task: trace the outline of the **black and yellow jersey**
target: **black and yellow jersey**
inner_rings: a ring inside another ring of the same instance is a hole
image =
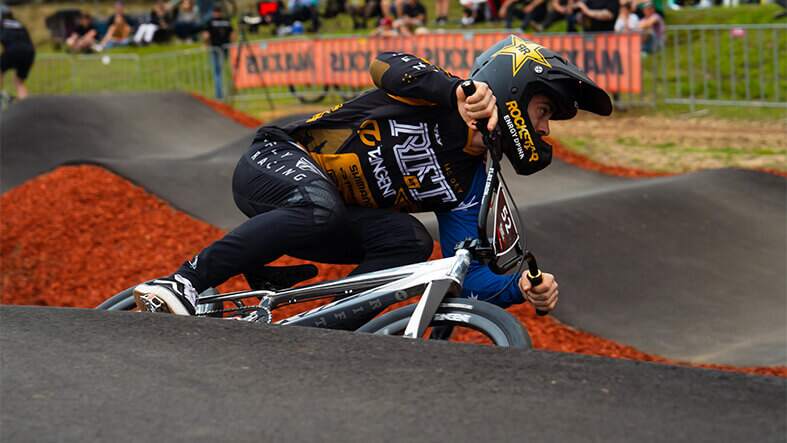
[[[472,133],[457,111],[455,91],[461,80],[429,62],[412,55],[401,53],[382,53],[373,63],[370,70],[376,87],[349,101],[282,128],[290,136],[306,148],[312,157],[335,183],[347,204],[369,207],[392,208],[407,212],[444,211],[457,207],[468,193],[475,174],[483,160],[483,150],[473,150],[469,143]]]

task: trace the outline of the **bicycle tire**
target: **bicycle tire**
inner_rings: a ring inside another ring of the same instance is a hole
[[[437,327],[445,326],[470,328],[479,332],[491,340],[494,345],[505,347],[524,348],[528,349],[532,347],[530,337],[517,319],[501,308],[490,303],[473,299],[457,298],[448,298],[441,303],[430,326]],[[356,331],[381,335],[398,335],[403,333],[417,305],[413,304],[396,309],[372,320]]]
[[[101,310],[124,311],[128,311],[133,310],[136,306],[133,294],[134,285],[114,295],[98,305],[95,309]],[[199,305],[198,308],[198,316],[200,311],[205,312],[209,310],[214,310],[221,309],[221,303],[209,303],[211,304]],[[218,292],[213,288],[209,288],[199,295],[203,296],[214,295]]]
[[[98,305],[95,309],[102,310],[131,310],[135,305],[133,294],[133,287],[130,287],[114,295]]]

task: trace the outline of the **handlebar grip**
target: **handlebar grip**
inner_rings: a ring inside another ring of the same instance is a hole
[[[476,92],[476,86],[472,80],[464,80],[460,85],[465,96],[468,97],[472,95]],[[479,119],[476,124],[476,128],[483,134],[487,134],[487,127],[489,119]]]
[[[464,80],[460,85],[466,97],[468,97],[476,92],[476,88],[475,85],[472,80]]]
[[[526,275],[528,279],[533,287],[537,286],[543,282],[543,278],[542,273],[539,268],[535,256],[528,250],[525,255],[525,259],[528,265],[528,271]],[[548,311],[536,309],[537,316],[544,316],[548,314]]]

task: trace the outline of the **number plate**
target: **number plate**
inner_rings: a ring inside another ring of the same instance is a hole
[[[498,187],[495,199],[494,215],[495,213],[493,238],[494,240],[495,252],[498,257],[503,256],[519,243],[519,234],[512,213],[511,205],[507,193],[501,183]]]

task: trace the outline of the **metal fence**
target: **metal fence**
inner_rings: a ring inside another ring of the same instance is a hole
[[[762,25],[723,25],[671,26],[667,33],[662,50],[647,58],[643,64],[646,85],[660,102],[671,104],[704,105],[719,105],[757,107],[787,107],[787,25],[780,24]]]
[[[651,54],[642,53],[642,92],[637,94],[620,94],[618,102],[631,105],[683,104],[691,106],[704,105],[787,108],[787,24],[762,25],[673,26],[668,28],[661,49]],[[36,94],[75,94],[104,92],[187,91],[213,97],[217,94],[210,49],[196,48],[148,55],[126,54],[86,55],[40,54],[28,81],[30,92]],[[354,91],[349,88],[331,89],[321,86],[287,88],[283,87],[237,91],[232,88],[231,67],[235,60],[218,57],[223,60],[221,88],[225,99],[241,109],[270,107],[285,101],[314,102],[327,96],[334,101],[345,99]],[[6,82],[6,90],[12,82]]]

